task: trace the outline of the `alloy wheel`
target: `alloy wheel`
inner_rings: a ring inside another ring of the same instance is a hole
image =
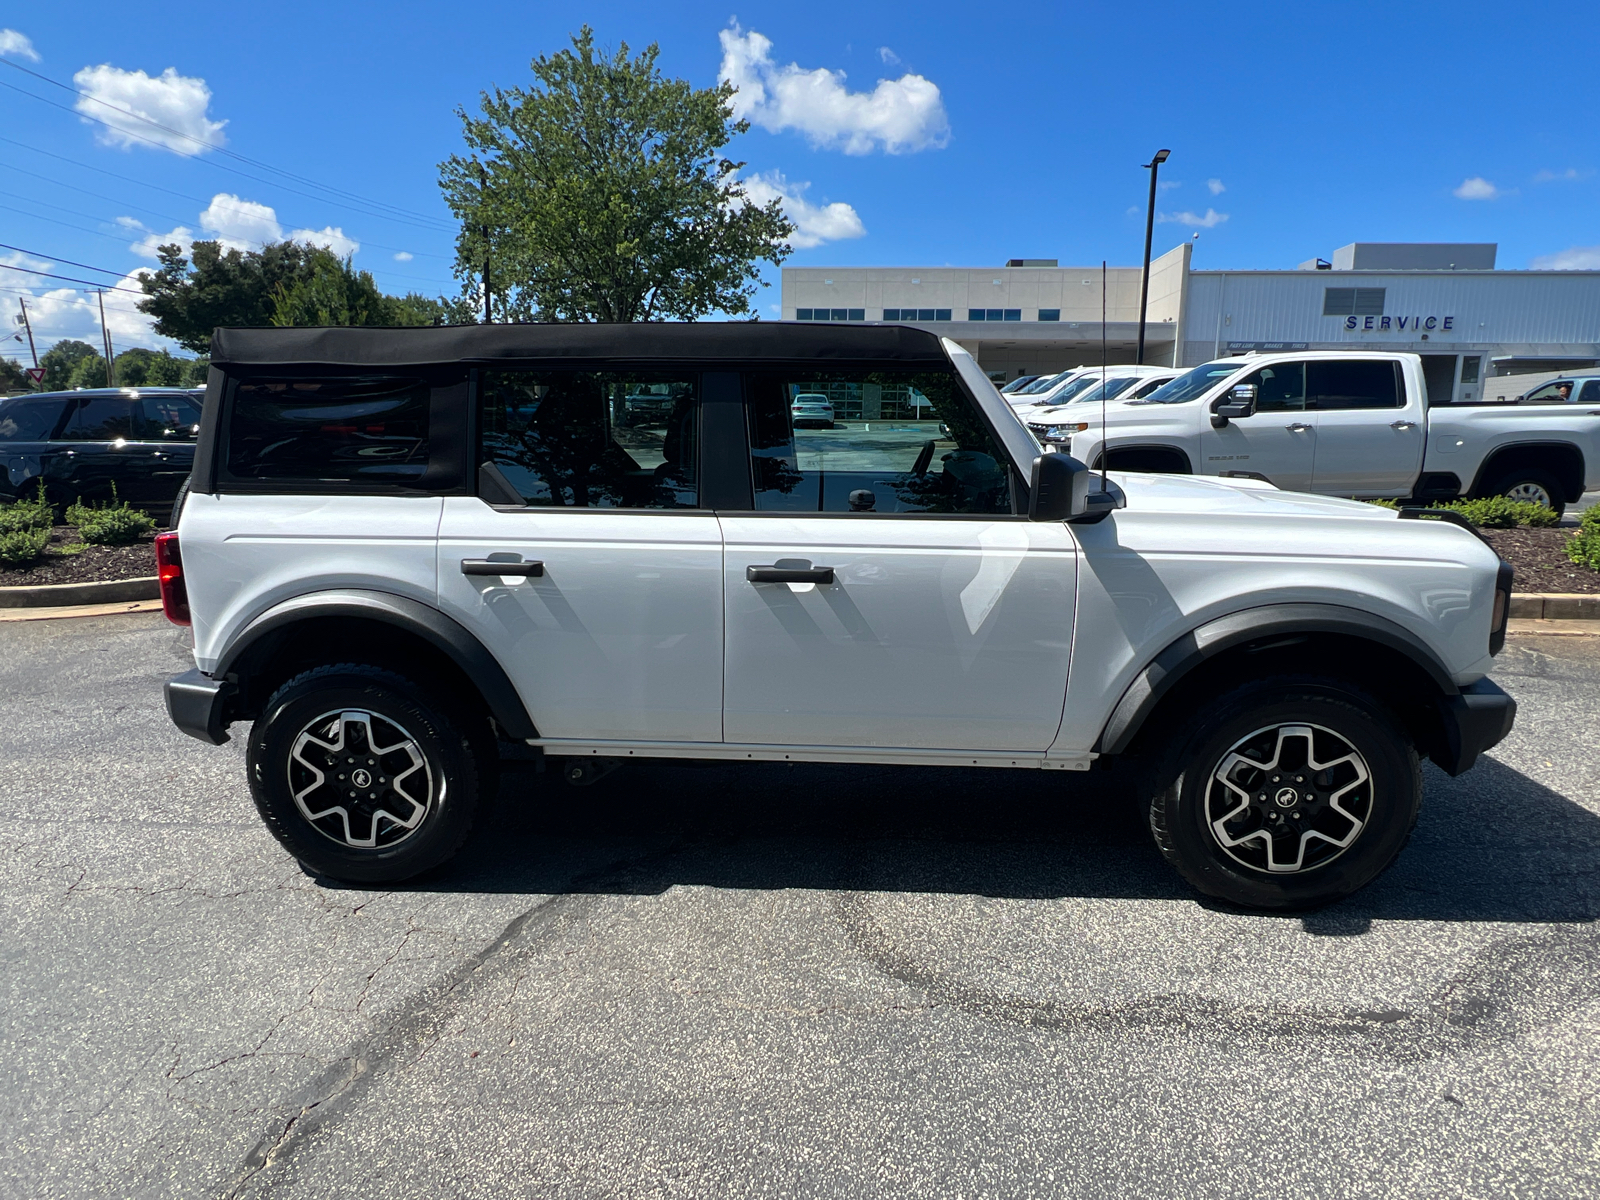
[[[1302,873],[1322,868],[1339,857],[1357,840],[1372,815],[1373,795],[1371,771],[1364,757],[1346,738],[1322,726],[1294,723],[1264,727],[1240,739],[1224,754],[1207,782],[1205,820],[1215,842],[1233,861],[1253,870],[1276,874]]]
[[[306,723],[295,738],[288,759],[288,785],[295,804],[307,821],[328,839],[348,847],[364,849],[386,848],[403,842],[415,832],[441,797],[435,796],[433,773],[418,742],[408,731],[388,717],[365,710],[347,709],[327,712]]]
[[[1517,484],[1505,492],[1505,496],[1512,501],[1536,503],[1546,507],[1554,507],[1550,493],[1545,487],[1537,483],[1529,481],[1525,481]]]

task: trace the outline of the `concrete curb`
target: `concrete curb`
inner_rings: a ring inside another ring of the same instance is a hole
[[[159,599],[95,605],[0,609],[0,624],[84,617],[108,616],[139,613],[162,613],[162,605]],[[1596,631],[1600,633],[1600,625],[1596,625]]]
[[[1600,594],[1512,594],[1509,616],[1514,619],[1600,621]]]
[[[96,605],[160,599],[159,578],[153,577],[108,581],[13,587],[0,587],[0,609]]]

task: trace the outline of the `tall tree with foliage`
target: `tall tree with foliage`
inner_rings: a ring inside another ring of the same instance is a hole
[[[749,125],[732,119],[732,85],[696,90],[686,80],[666,79],[657,68],[658,48],[654,43],[634,58],[625,43],[613,54],[596,51],[592,29],[585,25],[567,50],[533,59],[534,87],[485,91],[479,117],[459,109],[468,152],[441,163],[441,189],[461,223],[455,270],[469,289],[479,286],[487,260],[491,295],[502,315],[511,319],[620,322],[697,318],[717,312],[746,314],[759,283],[759,263],[780,263],[790,252],[785,240],[795,231],[776,200],[760,207],[747,198],[736,177],[743,164],[724,157],[723,148]]]
[[[69,387],[76,371],[84,360],[93,359],[99,371],[98,384],[89,384],[85,386],[104,386],[104,361],[92,345],[76,339],[62,339],[41,356],[39,365],[46,372],[42,381],[42,389],[48,391],[64,390]],[[84,367],[84,377],[89,378],[94,367]]]
[[[280,326],[325,326],[424,325],[441,321],[444,309],[442,303],[414,294],[399,298],[382,293],[370,272],[356,270],[349,259],[342,259],[326,249],[318,248],[310,252],[305,271],[291,282],[280,283],[275,292],[271,323]]]

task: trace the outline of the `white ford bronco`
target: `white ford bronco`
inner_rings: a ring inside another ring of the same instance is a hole
[[[1097,403],[1071,403],[1024,414],[1034,436],[1096,467],[1107,446],[1110,469],[1259,478],[1286,490],[1365,498],[1414,498],[1420,502],[1498,495],[1544,504],[1558,511],[1600,485],[1600,384],[1591,403],[1457,403],[1429,406],[1421,357],[1415,354],[1354,351],[1299,351],[1223,359],[1201,365],[1145,396],[1112,401],[1102,410]]]
[[[369,329],[226,329],[216,332],[192,484],[157,552],[168,616],[192,625],[196,667],[166,684],[168,711],[181,730],[214,744],[248,721],[248,786],[269,829],[310,872],[363,883],[404,879],[443,862],[461,846],[504,757],[546,756],[574,774],[633,758],[852,762],[1077,771],[1128,759],[1160,850],[1198,890],[1244,906],[1290,910],[1335,901],[1370,881],[1400,853],[1419,810],[1422,757],[1456,775],[1509,732],[1515,704],[1486,677],[1505,635],[1511,571],[1468,527],[1252,481],[1113,472],[1105,486],[1075,457],[1040,450],[972,358],[953,342],[907,327],[730,323]],[[799,396],[864,397],[883,419],[797,431],[791,404]]]

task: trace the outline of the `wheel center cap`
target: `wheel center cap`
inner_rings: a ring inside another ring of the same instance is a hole
[[[364,769],[359,769],[352,773],[351,780],[354,786],[358,788],[367,788],[371,786],[372,778],[371,774]],[[1279,802],[1283,803],[1280,792]]]
[[[1298,793],[1295,789],[1288,787],[1283,787],[1275,794],[1274,801],[1280,807],[1285,809],[1292,808],[1297,804],[1300,798]]]

